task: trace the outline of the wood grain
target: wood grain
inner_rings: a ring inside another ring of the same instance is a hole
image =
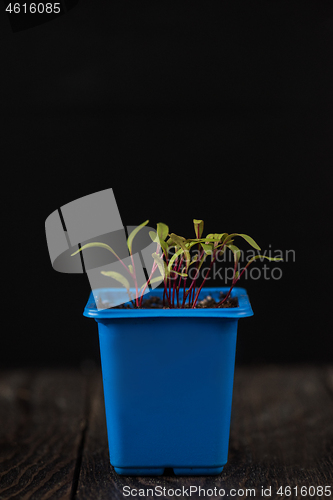
[[[229,464],[225,469],[227,481],[235,481],[247,487],[255,487],[259,485],[265,487],[272,485],[275,491],[280,486],[333,485],[333,399],[327,391],[323,382],[323,370],[315,367],[288,367],[272,366],[250,370],[238,370],[236,374]],[[281,498],[281,496],[273,496],[270,498]]]
[[[109,463],[101,382],[100,377],[95,378],[90,416],[77,495],[77,499],[123,499],[123,486],[146,490],[158,485],[170,489],[195,486],[207,489],[224,489],[226,494],[230,494],[231,489],[255,489],[258,496],[261,492],[261,488],[272,488],[271,498],[283,498],[276,493],[280,486],[320,486],[331,485],[333,489],[333,398],[325,386],[325,378],[327,383],[328,371],[310,366],[264,366],[266,367],[237,368],[235,378],[230,443],[229,460],[221,475],[216,477],[176,477],[170,469],[162,477],[125,477],[116,475]],[[190,498],[201,498],[195,494]]]
[[[261,488],[272,488],[269,498],[280,499],[285,497],[276,494],[279,487],[330,486],[333,492],[333,367],[299,366],[271,366],[236,367],[229,454],[229,460],[220,477],[176,477],[170,469],[161,477],[129,477],[117,476],[109,462],[101,373],[97,371],[84,376],[77,371],[46,370],[37,372],[17,371],[0,374],[0,499],[69,499],[86,500],[123,499],[123,486],[152,492],[156,486],[168,489],[197,488],[222,490],[229,496],[232,489],[242,489],[244,493],[232,498],[245,498],[245,489],[255,489],[257,497],[262,498]],[[191,498],[204,498],[196,494],[192,494]],[[150,493],[149,498],[161,498]]]
[[[35,373],[23,372],[2,375],[0,379],[1,416],[0,469],[0,498],[17,500],[34,499],[70,499],[72,495],[73,481],[83,429],[85,425],[85,393],[84,380],[78,372],[47,371]]]

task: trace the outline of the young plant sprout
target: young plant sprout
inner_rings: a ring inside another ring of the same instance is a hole
[[[111,252],[119,261],[126,271],[125,276],[117,272],[109,271],[101,271],[103,275],[113,278],[126,288],[129,298],[137,308],[142,307],[143,297],[149,284],[164,282],[163,305],[172,308],[196,307],[200,293],[210,273],[214,263],[222,256],[227,249],[232,252],[234,261],[233,275],[230,289],[217,305],[219,307],[228,300],[232,290],[250,264],[256,260],[265,258],[271,261],[279,261],[283,259],[259,255],[252,257],[243,269],[239,272],[239,263],[241,252],[239,248],[233,244],[235,237],[241,237],[255,249],[260,250],[256,242],[248,235],[235,233],[211,233],[203,238],[204,221],[193,219],[195,238],[186,239],[181,236],[169,232],[169,227],[163,223],[158,223],[156,232],[150,231],[149,236],[156,245],[156,250],[152,255],[154,261],[150,275],[146,283],[139,290],[132,251],[133,240],[139,231],[148,224],[148,220],[136,227],[128,236],[127,244],[132,264],[127,266],[109,245],[98,242],[93,242],[85,245],[71,255],[73,256],[85,249],[93,247],[101,247]],[[200,286],[196,287],[201,268],[208,257],[210,260],[209,267]],[[133,280],[135,288],[135,304],[130,291],[130,284],[126,276]],[[179,290],[183,290],[183,297],[181,301]],[[158,276],[154,276],[156,271],[160,272]]]

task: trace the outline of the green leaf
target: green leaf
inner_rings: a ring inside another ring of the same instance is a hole
[[[183,242],[184,244],[191,240],[186,240],[184,237],[176,235],[173,233],[171,233],[169,238],[166,242],[167,245],[171,247],[179,246],[179,245],[175,240],[173,237],[174,236],[176,236],[178,240]]]
[[[204,251],[207,255],[212,255],[213,253],[213,245],[211,245],[204,243],[200,243],[200,244]]]
[[[73,256],[77,254],[81,251],[88,248],[95,247],[99,247],[104,248],[111,252],[112,253],[120,260],[120,259],[114,250],[108,245],[104,243],[97,242],[94,242],[86,244],[83,246],[78,250],[72,254],[70,255]]]
[[[198,273],[201,268],[207,257],[207,254],[204,253],[200,261],[199,260],[199,264],[197,269]]]
[[[157,226],[157,233],[160,239],[161,240],[165,241],[166,237],[167,237],[169,232],[169,228],[166,224],[162,223],[158,223]]]
[[[130,234],[127,241],[127,244],[130,254],[132,254],[132,246],[133,240],[136,235],[142,228],[148,224],[149,220],[146,221],[135,228]]]
[[[215,240],[213,241],[218,241],[218,242],[222,240],[222,237],[227,235],[227,233],[212,233],[208,234],[206,238],[211,239]]]
[[[208,238],[206,235],[206,237],[198,239],[188,239],[187,238],[186,243],[194,243],[192,244],[204,242],[205,243],[212,243],[221,241],[217,238]]]
[[[152,231],[149,231],[149,235],[153,242],[159,243],[159,238],[156,232]]]
[[[168,279],[172,280],[170,281],[177,280],[177,276],[185,277],[189,276],[185,273],[183,273],[172,270],[170,274],[170,278]]]
[[[168,247],[165,241],[161,239],[160,238],[156,232],[150,230],[149,235],[153,242],[157,243],[161,247],[163,251],[166,256],[168,255]]]
[[[213,244],[215,249],[218,248],[218,243],[223,243],[227,237],[228,235],[228,233],[214,233],[212,236],[213,238],[218,239],[218,242]]]
[[[189,250],[196,244],[198,243],[194,242],[191,242],[185,241],[185,243],[184,243],[186,248]]]
[[[224,242],[225,244],[230,243],[229,238],[231,239],[233,236],[239,236],[243,238],[254,248],[258,250],[262,250],[261,249],[253,239],[249,236],[244,234],[234,233],[230,235],[229,235]]]
[[[162,249],[165,256],[169,255],[168,254],[168,248],[165,241],[161,240],[160,241],[159,243]]]
[[[215,248],[217,249],[222,248],[222,254],[224,253],[227,246],[225,242],[222,243]],[[235,241],[232,239],[228,241],[228,244],[231,244]]]
[[[130,285],[128,281],[124,276],[119,273],[111,271],[101,271],[101,274],[110,277],[121,283],[126,289],[128,293],[130,289]]]
[[[200,255],[196,254],[190,263],[189,266],[192,265],[192,264],[197,262],[199,258],[199,256]]]
[[[256,242],[249,236],[244,234],[239,234],[239,236],[240,236],[246,240],[252,247],[258,250],[260,250],[260,248]]]
[[[283,261],[283,259],[281,258],[275,258],[266,256],[258,255],[256,256],[251,258],[247,263],[244,269],[245,269],[254,261],[258,259],[266,258],[267,260],[272,261]]]
[[[150,280],[149,283],[149,284],[157,282],[161,282],[163,281],[163,277],[161,276],[157,276],[159,277],[156,277]]]
[[[166,245],[171,248],[171,247],[175,246],[175,242],[170,238],[166,241]]]
[[[193,219],[195,234],[197,238],[201,238],[204,226],[204,222],[201,220],[199,220]]]
[[[268,256],[257,255],[257,256],[251,258],[247,263],[247,265],[248,265],[253,262],[253,261],[258,259],[265,258],[270,261],[283,261],[283,259],[281,258],[268,257]]]
[[[177,252],[174,253],[170,260],[168,264],[168,270],[171,271],[174,263],[177,258],[184,253],[184,251],[181,247]]]
[[[171,239],[179,246],[183,249],[185,255],[186,271],[188,268],[189,264],[191,260],[190,254],[185,244],[185,240],[184,238],[174,234],[175,233],[171,233],[170,236]]]
[[[169,275],[169,271],[164,260],[158,255],[154,252],[152,255],[155,261],[158,266],[160,272],[163,277],[164,279],[164,277]]]
[[[239,248],[233,245],[226,245],[232,252],[233,253],[235,262],[235,266],[237,267],[241,254],[241,252]]]
[[[132,275],[133,273],[133,266],[132,265],[128,265],[129,270]]]
[[[161,276],[157,276],[159,277],[152,278],[149,282],[149,284],[155,283],[158,282],[162,282],[164,278]],[[142,289],[146,286],[146,285],[146,283],[139,288]]]

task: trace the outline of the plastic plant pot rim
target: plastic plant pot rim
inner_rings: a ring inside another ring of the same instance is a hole
[[[177,308],[169,309],[121,309],[115,308],[98,310],[94,302],[100,298],[102,301],[113,295],[117,296],[126,294],[126,290],[120,288],[96,289],[91,292],[87,303],[84,310],[83,315],[97,320],[101,319],[128,318],[169,317],[207,317],[211,318],[215,317],[222,318],[238,319],[242,317],[248,317],[254,315],[246,290],[242,288],[235,287],[230,294],[232,298],[238,297],[239,306],[235,308],[198,308],[194,309],[190,308],[182,309]],[[215,300],[219,299],[220,292],[225,293],[229,292],[229,287],[214,287],[210,288],[203,288],[198,299],[201,300],[210,294]],[[163,288],[157,288],[152,290],[144,296],[144,300],[150,297],[157,296],[163,298]],[[131,288],[131,293],[135,295],[135,290]],[[180,291],[179,297],[182,298],[182,291]]]

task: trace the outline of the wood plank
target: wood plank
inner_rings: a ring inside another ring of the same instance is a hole
[[[123,486],[146,490],[160,486],[168,489],[200,487],[206,490],[217,488],[217,492],[222,488],[230,496],[231,488],[256,489],[257,496],[261,496],[261,488],[273,487],[270,498],[282,498],[277,493],[278,486],[291,487],[333,485],[333,401],[323,381],[323,370],[309,366],[268,366],[264,367],[237,367],[235,378],[229,460],[221,475],[216,477],[176,477],[170,470],[160,477],[128,477],[118,476],[109,464],[101,376],[95,376],[90,389],[92,395],[89,419],[76,498],[80,500],[87,499],[99,500],[123,498]],[[193,493],[191,498],[203,498]],[[148,498],[159,498],[156,494]]]
[[[0,373],[0,441],[1,445],[0,450],[0,473],[2,470],[2,463],[6,454],[6,444],[11,442],[15,437],[15,435],[24,424],[26,420],[27,402],[30,396],[31,373],[25,370],[14,370],[3,373]]]
[[[332,396],[333,398],[333,367],[331,366],[330,366],[325,369],[325,381],[327,388]]]
[[[119,477],[114,471],[109,462],[109,458],[103,392],[101,371],[98,371],[90,375],[89,392],[89,402],[88,425],[85,439],[78,485],[75,499],[87,499],[98,500],[104,498],[110,498],[115,499],[123,497],[118,486]]]
[[[227,481],[236,481],[243,486],[249,487],[262,486],[266,488],[271,485],[276,491],[279,486],[324,486],[333,484],[333,403],[323,383],[323,370],[315,367],[307,366],[272,366],[253,369],[249,371],[245,369],[236,371],[232,427],[229,463],[225,470]],[[270,498],[282,498],[274,495]]]
[[[1,460],[0,465],[0,498],[17,500],[34,499],[71,499],[79,449],[85,424],[86,396],[84,380],[79,372],[53,370],[45,370],[37,373],[24,372],[1,374],[0,385],[1,430],[0,439]]]

